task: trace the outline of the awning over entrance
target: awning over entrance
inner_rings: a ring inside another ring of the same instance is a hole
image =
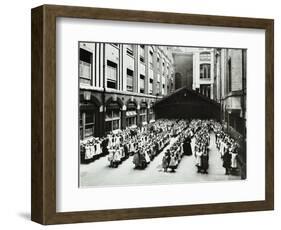
[[[130,117],[137,116],[137,115],[136,111],[127,111],[126,113],[126,117]]]

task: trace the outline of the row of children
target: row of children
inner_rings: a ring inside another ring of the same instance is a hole
[[[237,175],[238,171],[238,154],[239,144],[231,137],[226,133],[223,130],[223,128],[221,124],[216,122],[213,126],[213,129],[215,133],[216,137],[216,146],[219,152],[222,159],[223,165],[225,169],[225,174],[228,175]]]
[[[209,121],[196,120],[193,124],[196,131],[195,136],[194,134],[195,139],[194,154],[196,161],[197,173],[199,173],[208,174],[209,162],[209,154],[210,136],[209,131],[210,133],[209,122]]]
[[[193,155],[192,154],[191,143],[191,137],[193,136],[193,132],[189,125],[187,121],[180,120],[178,128],[172,130],[172,135],[174,136],[178,136],[178,138],[169,149],[165,152],[163,157],[162,160],[162,167],[164,172],[168,172],[168,169],[170,169],[170,172],[175,172],[175,171],[180,163],[182,158],[184,155],[189,156]]]
[[[84,163],[88,163],[96,160],[103,156],[109,154],[110,150],[115,150],[120,148],[121,147],[120,151],[123,152],[122,147],[124,148],[126,153],[126,147],[123,145],[126,144],[128,148],[132,151],[133,145],[127,145],[126,140],[131,139],[139,133],[141,129],[131,128],[127,128],[123,130],[118,130],[114,132],[111,132],[104,137],[91,137],[80,141],[80,148],[81,162]],[[116,157],[117,159],[118,157],[118,153]],[[141,130],[144,130],[143,127]],[[120,157],[123,158],[124,156]]]
[[[149,163],[167,144],[170,138],[169,132],[174,124],[176,120],[159,120],[154,123],[146,125],[145,127],[139,128],[128,128],[115,134],[110,134],[107,136],[108,140],[108,156],[109,166],[115,168],[119,165],[131,155],[134,155],[134,159],[133,162],[136,168],[145,168]]]
[[[175,130],[179,131],[187,127],[186,122],[182,121],[183,120],[178,121],[174,120],[170,121],[166,120],[164,121],[159,121],[161,122],[157,125],[153,127],[153,133],[150,137],[148,143],[143,143],[141,144],[142,148],[134,154],[133,161],[135,168],[144,169],[155,157],[156,156],[168,145]]]
[[[108,142],[106,138],[94,138],[94,137],[85,141],[81,141],[80,143],[80,147],[81,163],[85,163],[88,162],[93,161],[106,154],[105,149],[107,145],[107,141]]]

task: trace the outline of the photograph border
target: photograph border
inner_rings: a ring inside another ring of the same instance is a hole
[[[31,37],[32,86],[31,97],[32,107],[31,111],[32,117],[32,130],[31,177],[31,220],[43,224],[56,224],[99,221],[165,217],[240,212],[270,210],[274,210],[274,20],[270,19],[250,18],[173,13],[112,9],[69,6],[45,5],[31,9]],[[56,86],[56,17],[109,20],[156,23],[183,24],[188,25],[261,29],[265,30],[265,102],[265,179],[265,200],[259,201],[235,202],[208,204],[184,205],[155,207],[101,210],[96,211],[56,212]]]

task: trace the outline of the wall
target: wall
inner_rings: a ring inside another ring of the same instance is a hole
[[[242,89],[242,51],[240,50],[230,50],[231,63],[232,71],[231,87],[231,91],[237,91]]]
[[[277,88],[275,97],[276,103],[276,118],[281,118],[281,109],[280,104],[281,92],[279,88],[281,84],[280,75],[281,77],[280,61],[281,19],[279,1],[273,0],[255,1],[254,6],[252,1],[239,0],[235,1],[211,0],[213,1],[197,0],[184,1],[180,0],[144,0],[140,1],[120,0],[79,0],[75,1],[65,0],[35,0],[29,1],[11,0],[2,2],[0,10],[1,36],[1,53],[0,57],[1,69],[1,83],[0,87],[1,103],[0,123],[1,131],[1,180],[0,213],[1,219],[0,223],[1,229],[46,229],[43,227],[29,221],[30,213],[30,92],[30,8],[43,4],[65,4],[146,10],[184,12],[206,14],[232,15],[237,16],[275,18],[275,40],[276,44],[275,51],[275,74],[276,78],[275,84]],[[163,230],[174,229],[229,229],[227,230],[264,228],[271,229],[279,229],[275,226],[280,226],[281,204],[280,196],[281,190],[280,176],[281,172],[280,164],[281,160],[280,154],[281,150],[280,136],[281,126],[280,119],[276,119],[276,144],[275,148],[276,176],[276,210],[268,212],[258,212],[200,216],[170,218],[146,220],[137,220],[101,223],[77,224],[65,226],[66,225],[48,227],[47,229],[120,229],[124,230],[135,229],[159,229]]]
[[[175,71],[176,75],[178,73],[180,73],[181,77],[181,84],[180,88],[183,87],[187,87],[188,89],[192,89],[193,77],[193,57],[192,53],[190,54],[174,54]]]

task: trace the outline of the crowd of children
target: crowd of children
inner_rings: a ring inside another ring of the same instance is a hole
[[[223,128],[221,124],[217,122],[213,122],[213,129],[215,133],[216,139],[216,146],[218,150],[221,157],[223,164],[224,169],[225,167],[225,172],[226,176],[231,174],[236,175],[238,170],[238,154],[239,144],[231,137],[226,133],[223,130]]]
[[[195,134],[194,139],[195,137],[194,155],[196,159],[196,164],[198,174],[199,173],[208,174],[209,162],[209,155],[210,135],[210,121],[194,120],[191,125],[195,131]]]
[[[141,144],[142,148],[134,154],[133,162],[135,166],[135,168],[139,168],[143,169],[144,168],[169,144],[171,139],[174,134],[175,133],[179,133],[187,127],[187,123],[185,121],[181,120],[177,121],[178,120],[161,120],[161,121],[155,124],[151,127],[150,128],[150,133],[149,137],[147,141],[141,141]]]
[[[115,168],[131,156],[135,168],[140,169],[146,168],[149,163],[169,144],[171,139],[175,137],[175,140],[164,153],[162,159],[162,167],[164,172],[175,172],[184,155],[194,155],[197,172],[204,174],[208,174],[209,162],[209,155],[210,135],[211,131],[215,133],[216,146],[221,157],[222,161],[222,165],[225,169],[225,175],[237,174],[238,164],[237,159],[239,146],[236,141],[224,132],[221,124],[212,120],[193,120],[189,122],[185,120],[174,120],[160,119],[152,124],[148,124],[142,127],[127,128],[114,133],[110,133],[106,136],[102,138],[93,138],[80,142],[81,150],[81,162],[93,161],[102,156],[107,156],[110,167]],[[194,142],[194,154],[191,147],[192,138]]]

